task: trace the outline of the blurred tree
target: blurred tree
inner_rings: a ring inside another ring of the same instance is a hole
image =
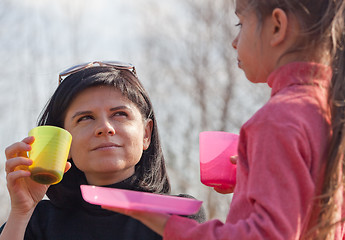
[[[24,137],[28,130],[36,125],[36,121],[39,114],[49,96],[57,85],[57,75],[56,64],[63,61],[56,61],[58,55],[62,53],[61,49],[69,49],[70,57],[75,62],[79,61],[78,51],[70,51],[78,45],[78,35],[76,29],[83,24],[79,17],[83,8],[77,6],[74,1],[74,17],[67,20],[71,23],[64,26],[58,26],[57,13],[52,6],[51,11],[43,11],[42,6],[38,2],[33,4],[29,1],[7,0],[0,0],[0,42],[1,46],[0,51],[1,56],[0,61],[0,85],[2,101],[0,101],[0,109],[2,113],[1,124],[1,135],[6,137],[0,140],[1,151],[6,146]],[[9,200],[4,172],[4,160],[0,168],[1,175],[0,180],[0,203],[2,207],[0,211],[0,225],[6,220],[9,210]],[[60,35],[67,35],[62,31],[58,30],[63,29],[70,34],[71,38],[67,41],[58,40]],[[60,3],[63,9],[66,5],[68,1],[62,2]],[[53,72],[54,82],[50,81],[52,78],[51,72]],[[67,15],[73,15],[70,11]],[[83,51],[79,46],[78,50]],[[4,156],[4,152],[0,153]]]
[[[15,64],[11,59],[11,57],[8,53],[8,50],[15,48],[14,44],[12,39],[15,39],[19,31],[19,29],[15,27],[16,22],[20,19],[14,13],[15,9],[11,0],[0,0],[0,41],[1,45],[0,52],[0,85],[2,101],[0,101],[1,121],[2,125],[10,124],[13,119],[12,118],[13,115],[7,111],[9,103],[13,100],[13,98],[17,93],[10,87],[12,71],[13,71],[12,65]],[[0,223],[4,222],[7,215],[9,211],[7,207],[10,203],[7,191],[6,184],[5,175],[4,164],[1,164],[0,167],[1,176],[0,177],[0,205],[3,206],[0,210]],[[5,139],[10,133],[7,129],[3,128],[1,132],[2,139]]]
[[[2,113],[1,124],[1,132],[0,145],[1,149],[25,136],[29,128],[35,125],[38,114],[57,85],[57,73],[63,68],[72,64],[99,58],[130,61],[136,65],[140,77],[149,91],[155,108],[174,192],[187,192],[205,201],[209,216],[224,219],[232,196],[220,195],[199,182],[198,132],[206,130],[219,130],[238,132],[240,126],[263,101],[264,89],[253,91],[251,86],[236,67],[236,57],[231,45],[234,30],[233,9],[228,0],[168,0],[164,1],[154,0],[115,1],[111,0],[94,1],[90,0],[57,0],[53,1],[37,0],[0,0],[0,84],[1,94],[0,108]],[[3,173],[0,178],[0,203],[3,207],[0,213],[0,225],[7,217],[9,200],[6,188],[6,181]],[[142,43],[141,48],[137,48],[137,43]],[[128,55],[121,56],[121,51]],[[97,15],[108,16],[103,18]]]
[[[244,77],[237,69],[237,64],[236,56],[231,44],[235,34],[234,9],[230,0],[181,0],[169,6],[179,15],[170,15],[159,5],[149,2],[151,11],[143,14],[165,14],[164,21],[158,22],[146,16],[143,51],[145,66],[148,70],[145,79],[149,79],[148,85],[152,97],[155,101],[160,119],[159,126],[163,125],[162,138],[169,168],[170,175],[174,191],[192,193],[204,202],[209,218],[215,218],[226,219],[224,213],[228,211],[231,195],[223,196],[217,193],[211,188],[202,186],[199,180],[198,133],[202,131],[211,130],[238,132],[241,125],[252,112],[250,107],[244,108],[240,99],[241,95],[237,94],[235,90],[243,84],[238,80]],[[255,101],[260,105],[266,99],[259,95]],[[158,109],[164,109],[168,110],[163,112]]]

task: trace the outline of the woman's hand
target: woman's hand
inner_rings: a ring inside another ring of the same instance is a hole
[[[10,196],[11,200],[11,210],[13,214],[24,215],[32,212],[35,207],[39,201],[43,198],[49,186],[40,184],[35,182],[29,177],[31,173],[28,171],[28,167],[32,164],[32,160],[27,157],[27,151],[31,151],[31,145],[34,141],[34,137],[30,136],[25,138],[20,142],[15,143],[10,146],[6,148],[5,153],[7,161],[5,165],[6,172],[7,186]],[[71,167],[70,163],[66,164],[65,172]]]
[[[44,196],[49,186],[37,183],[30,179],[30,173],[27,168],[32,164],[32,160],[27,157],[27,151],[31,151],[31,145],[34,141],[34,137],[30,136],[25,138],[20,142],[15,143],[5,149],[5,154],[7,160],[5,166],[7,183],[7,187],[10,195],[11,203],[11,210],[5,226],[0,236],[0,240],[6,239],[13,240],[20,240],[24,239],[25,230],[33,212],[37,204]],[[71,167],[71,163],[66,163],[65,172]]]
[[[28,171],[28,167],[32,164],[32,160],[27,157],[27,151],[31,151],[31,145],[34,141],[34,137],[29,136],[25,138],[20,142],[15,143],[5,149],[6,160],[6,171],[7,187],[10,195],[11,201],[11,211],[19,215],[24,215],[32,211],[40,200],[43,198],[49,186],[37,183],[32,180],[29,177],[31,173]]]
[[[235,186],[232,186],[228,188],[220,187],[214,187],[214,190],[217,192],[222,194],[226,194],[233,193],[234,191]],[[237,155],[236,156],[232,156],[231,155],[230,160],[232,164],[237,164],[238,157]]]

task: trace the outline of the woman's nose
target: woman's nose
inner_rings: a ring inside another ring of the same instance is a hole
[[[108,121],[104,121],[100,123],[96,130],[96,135],[98,136],[107,135],[111,135],[111,136],[115,134],[115,129],[113,125]]]

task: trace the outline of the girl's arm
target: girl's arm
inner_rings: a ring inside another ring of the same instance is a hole
[[[127,215],[141,222],[148,227],[154,231],[158,234],[162,236],[164,232],[165,226],[170,216],[170,215],[167,214],[150,212],[151,213],[135,210],[129,210],[125,209],[102,206],[102,208],[117,212],[122,214]]]

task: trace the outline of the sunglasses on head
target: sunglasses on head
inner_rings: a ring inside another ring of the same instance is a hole
[[[67,69],[63,71],[59,74],[59,83],[60,85],[63,79],[61,78],[80,71],[88,68],[93,67],[97,64],[100,66],[102,66],[113,67],[114,69],[123,70],[128,70],[136,77],[137,77],[136,72],[134,65],[133,65],[129,63],[125,63],[117,61],[92,61],[94,62],[90,62],[76,65]]]

